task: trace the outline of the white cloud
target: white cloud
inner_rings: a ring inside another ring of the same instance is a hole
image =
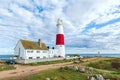
[[[120,29],[119,25],[120,25],[119,21],[117,21],[110,23],[109,21],[114,20],[119,18],[120,16],[119,6],[120,0],[115,0],[117,1],[111,0],[90,0],[92,1],[86,0],[37,0],[1,0],[0,3],[0,36],[1,34],[0,41],[4,43],[0,43],[1,53],[5,53],[12,52],[13,47],[14,47],[19,39],[25,39],[36,40],[36,42],[39,37],[49,45],[53,46],[55,45],[56,25],[57,18],[62,17],[64,25],[65,39],[66,43],[65,41],[67,47],[78,47],[85,51],[87,50],[92,51],[101,49],[102,50],[114,50],[119,51],[120,43],[119,41],[120,37]],[[92,26],[88,25],[92,23],[93,22],[99,25],[106,24],[97,28],[99,26]],[[4,45],[4,49],[5,51],[5,47],[8,51],[9,52],[4,52],[2,49],[3,44]],[[91,26],[89,27],[91,28],[87,30],[87,26]],[[11,43],[11,45],[6,45],[4,44],[9,44],[7,43]],[[87,31],[84,34],[83,31]]]

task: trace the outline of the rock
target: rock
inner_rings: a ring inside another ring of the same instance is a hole
[[[96,76],[98,80],[105,80],[101,74],[97,74]]]
[[[91,67],[88,68],[88,73],[91,74],[93,73],[93,68]]]
[[[46,78],[46,80],[52,80],[50,78]]]
[[[96,80],[95,77],[91,77],[90,80]]]
[[[78,67],[77,66],[73,66],[73,70],[77,71],[78,69]]]
[[[64,67],[60,67],[60,70],[64,70]]]
[[[90,76],[87,76],[87,80],[91,79],[90,78]]]
[[[85,72],[85,68],[84,67],[80,67],[80,72]]]

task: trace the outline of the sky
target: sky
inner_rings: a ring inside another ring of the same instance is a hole
[[[0,0],[0,54],[7,54],[14,53],[14,48],[19,40],[22,39],[37,41],[39,38],[49,46],[51,47],[55,46],[55,41],[57,30],[56,24],[58,18],[61,18],[63,21],[65,37],[65,41],[66,51],[69,53],[96,53],[99,51],[105,53],[120,53],[120,0]]]

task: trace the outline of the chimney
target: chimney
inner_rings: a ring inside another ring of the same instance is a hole
[[[38,43],[41,48],[41,39],[38,39]]]
[[[48,49],[51,47],[47,46]]]
[[[52,49],[55,49],[53,46]]]

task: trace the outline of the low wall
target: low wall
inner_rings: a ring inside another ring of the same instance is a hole
[[[23,64],[34,63],[39,62],[52,61],[59,60],[63,60],[65,58],[48,58],[44,59],[16,59],[16,62],[19,63],[25,63]]]

